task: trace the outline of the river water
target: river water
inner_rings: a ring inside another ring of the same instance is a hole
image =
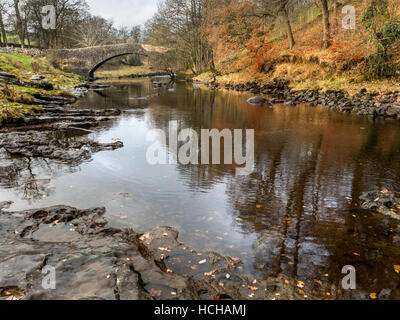
[[[72,167],[48,160],[24,159],[13,172],[1,172],[1,199],[15,201],[13,210],[62,204],[83,208],[102,206],[107,207],[107,219],[116,227],[132,227],[135,231],[144,232],[156,225],[170,225],[180,231],[180,241],[198,250],[213,251],[242,259],[245,270],[258,279],[270,277],[305,282],[305,291],[321,298],[368,298],[372,292],[383,298],[400,298],[400,276],[394,272],[394,265],[400,265],[400,222],[380,215],[358,209],[358,198],[361,192],[386,189],[400,192],[400,126],[398,122],[372,120],[355,116],[333,113],[323,107],[298,106],[293,108],[279,105],[272,108],[247,105],[248,94],[204,89],[196,90],[189,84],[176,84],[174,92],[165,87],[154,89],[150,79],[125,82],[114,82],[112,87],[103,91],[93,92],[78,102],[77,107],[90,108],[118,108],[124,111],[122,116],[96,129],[90,136],[104,142],[119,140],[124,141],[124,149],[95,154],[91,161]],[[152,143],[145,139],[149,131],[155,129],[168,130],[169,121],[178,120],[180,128],[205,129],[255,129],[255,171],[249,176],[236,176],[233,165],[150,165],[146,160],[146,151]],[[347,265],[355,266],[357,273],[357,290],[347,291],[342,289],[342,268]]]

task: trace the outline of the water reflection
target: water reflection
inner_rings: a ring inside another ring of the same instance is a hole
[[[383,298],[400,298],[399,279],[392,266],[400,264],[400,222],[358,209],[358,197],[362,192],[377,189],[387,189],[400,192],[400,125],[396,122],[383,122],[333,113],[321,107],[314,108],[303,105],[292,108],[277,105],[273,108],[248,106],[246,94],[193,89],[191,85],[177,83],[175,92],[166,86],[154,89],[150,79],[125,83],[114,83],[113,87],[100,92],[92,92],[78,103],[86,108],[119,108],[125,111],[121,119],[102,125],[93,136],[101,140],[120,139],[125,143],[124,149],[94,155],[92,162],[83,164],[72,172],[54,175],[39,170],[44,164],[38,159],[28,165],[24,161],[20,171],[3,170],[0,177],[2,187],[11,188],[15,200],[22,199],[27,195],[36,200],[43,195],[40,206],[62,203],[82,208],[103,205],[108,209],[109,217],[115,226],[130,226],[142,232],[155,225],[169,225],[180,229],[182,241],[201,250],[213,250],[243,259],[245,270],[258,278],[288,279],[305,282],[304,291],[320,298],[367,298],[373,291]],[[152,143],[145,140],[147,132],[152,129],[162,129],[168,132],[169,121],[178,120],[180,128],[205,129],[255,129],[255,171],[250,177],[235,177],[235,166],[215,166],[150,166],[145,159],[146,149]],[[341,290],[342,268],[345,264],[355,266],[358,273],[358,289],[354,291]],[[52,192],[44,192],[35,184],[28,184],[33,179],[52,179]],[[16,206],[20,208],[30,207],[38,204],[17,201]],[[1,196],[9,201],[10,191],[1,190]],[[60,168],[53,166],[51,172],[60,172]],[[299,290],[294,286],[293,290],[295,297]],[[15,183],[7,182],[11,175]]]

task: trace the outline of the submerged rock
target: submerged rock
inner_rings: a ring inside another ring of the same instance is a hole
[[[400,220],[400,197],[386,190],[381,191],[375,191],[363,193],[360,197],[360,204],[362,209],[369,210],[383,214],[392,217],[392,218]]]
[[[254,96],[256,97],[253,97],[247,100],[248,103],[254,105],[261,105],[265,103],[266,101],[266,99],[262,97],[258,96]]]

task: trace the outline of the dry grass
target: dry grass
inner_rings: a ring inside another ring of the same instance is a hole
[[[32,95],[23,91],[19,90],[18,87],[14,86],[9,86],[4,83],[0,88],[0,100],[5,100],[11,102],[20,103],[29,105],[33,103],[34,99]]]

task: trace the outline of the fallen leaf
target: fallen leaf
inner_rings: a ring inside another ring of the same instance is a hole
[[[397,274],[400,274],[400,265],[394,265],[394,269]]]
[[[371,292],[370,297],[372,300],[376,300],[377,298],[377,294],[376,293],[372,293]]]
[[[171,274],[175,273],[170,269],[168,269],[167,268],[166,273]]]
[[[162,293],[162,291],[161,290],[157,290],[153,288],[149,290],[149,292],[151,296],[156,297],[160,297]]]
[[[304,288],[305,284],[304,282],[300,281],[298,281],[297,286],[297,287],[302,288]]]
[[[205,260],[202,260],[198,263],[201,265],[206,263],[207,262],[206,258]]]
[[[251,286],[249,284],[248,288],[252,291],[258,291],[259,289],[257,287]]]
[[[260,205],[256,205],[257,210],[258,209],[260,209],[264,206]]]
[[[313,281],[321,286],[323,285],[322,281],[314,279],[316,280]]]
[[[214,275],[217,271],[217,269],[215,269],[207,273],[204,273],[205,276],[210,276]]]

